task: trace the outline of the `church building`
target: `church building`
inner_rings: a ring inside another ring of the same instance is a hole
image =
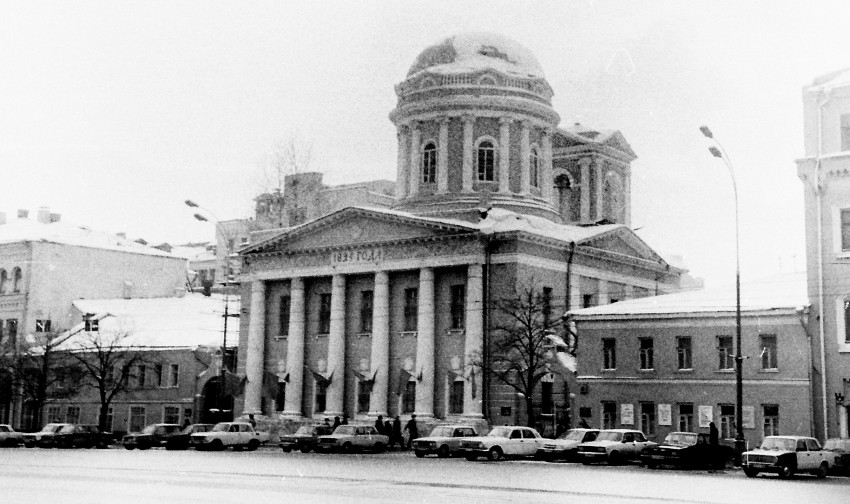
[[[554,318],[570,309],[677,291],[682,270],[667,263],[630,229],[631,163],[636,157],[621,132],[581,126],[559,128],[560,116],[552,107],[553,92],[538,61],[528,49],[502,36],[484,33],[455,34],[419,53],[402,83],[395,86],[397,104],[389,117],[398,130],[396,198],[390,208],[347,207],[256,241],[240,251],[242,300],[238,373],[246,377],[244,393],[235,406],[238,411],[297,421],[345,415],[355,421],[372,421],[379,415],[407,418],[414,413],[423,422],[462,421],[483,424],[522,423],[522,402],[512,390],[471,365],[473,355],[488,355],[494,301],[531,287],[549,300]],[[569,405],[568,373],[551,372],[540,388],[535,418],[549,418],[563,427]]]

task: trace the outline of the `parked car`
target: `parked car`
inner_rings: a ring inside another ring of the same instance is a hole
[[[545,441],[535,429],[522,426],[500,426],[494,428],[485,436],[461,439],[461,447],[467,460],[476,460],[479,456],[483,456],[490,460],[495,461],[507,457],[529,457],[536,456],[542,449]]]
[[[595,440],[599,432],[599,429],[577,428],[566,431],[558,438],[551,440],[545,440],[543,447],[543,457],[548,460],[552,461],[557,460],[565,460],[572,461],[578,459],[577,452],[579,444]]]
[[[268,441],[269,433],[256,431],[249,422],[220,422],[207,432],[199,432],[190,435],[190,445],[199,450],[223,450],[230,447],[236,450],[246,449],[250,451],[256,450],[260,445]]]
[[[846,438],[832,438],[825,441],[823,448],[823,450],[835,453],[835,462],[831,469],[835,474],[842,474],[850,476],[850,439]]]
[[[53,436],[53,445],[58,448],[108,448],[112,441],[111,434],[102,432],[97,425],[71,424],[64,426],[57,432]]]
[[[142,431],[128,434],[123,437],[123,445],[125,449],[130,450],[137,448],[140,450],[145,450],[154,447],[165,446],[167,441],[173,436],[180,434],[180,428],[179,424],[163,423],[147,425]]]
[[[421,458],[429,454],[436,454],[439,458],[444,458],[461,453],[461,438],[478,437],[477,431],[473,427],[466,425],[440,425],[435,427],[427,437],[417,438],[412,441],[412,445],[416,456]]]
[[[688,432],[670,432],[661,444],[647,447],[641,455],[641,461],[649,468],[654,468],[663,465],[668,465],[687,468],[705,467],[715,469],[723,468],[733,457],[734,451],[731,447],[719,444],[710,444],[709,434]]]
[[[768,472],[777,473],[779,478],[786,479],[799,472],[808,472],[820,478],[825,478],[831,467],[835,466],[836,453],[831,451],[824,451],[816,439],[802,436],[769,436],[764,438],[758,449],[744,452],[742,456],[742,467],[747,477],[755,477],[761,472]]]
[[[629,429],[610,429],[600,431],[597,437],[594,441],[583,443],[578,446],[578,455],[583,463],[606,462],[610,465],[616,465],[631,460],[639,460],[644,449],[655,444],[647,439],[642,431]]]
[[[165,441],[165,446],[166,450],[184,450],[189,448],[190,444],[190,436],[195,433],[209,432],[213,428],[214,424],[191,424],[182,429],[182,430],[167,437]]]
[[[0,446],[9,447],[16,447],[23,444],[23,433],[15,431],[10,425],[4,424],[0,424]]]
[[[308,453],[316,449],[319,437],[332,434],[334,429],[329,425],[325,425],[320,424],[316,425],[303,425],[298,428],[295,433],[280,436],[279,443],[282,450],[287,453],[293,450],[299,450],[304,453]]]
[[[62,423],[47,423],[40,431],[33,433],[24,433],[24,445],[28,448],[39,447],[48,448],[53,446],[53,436],[64,427],[72,424]]]
[[[348,453],[355,451],[360,451],[367,450],[377,452],[383,452],[387,447],[389,440],[388,436],[378,433],[377,429],[371,425],[341,425],[336,428],[332,434],[320,436],[315,450],[324,452],[333,451],[340,451]]]

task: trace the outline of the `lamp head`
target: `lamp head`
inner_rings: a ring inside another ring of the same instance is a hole
[[[197,213],[193,215],[196,220],[207,222],[209,220],[204,216],[198,213]]]
[[[721,152],[717,147],[713,146],[711,146],[710,148],[709,146],[709,151],[714,157],[721,158],[723,157]]]
[[[186,199],[184,203],[188,206],[194,208],[199,206],[198,204],[191,200]]]
[[[709,138],[713,138],[713,135],[711,131],[708,126],[704,125],[699,128],[705,137]]]

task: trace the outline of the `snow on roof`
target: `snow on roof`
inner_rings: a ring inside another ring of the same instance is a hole
[[[408,78],[424,70],[431,72],[445,74],[467,73],[485,69],[493,69],[509,75],[527,78],[545,78],[542,67],[534,55],[526,48],[517,42],[499,34],[491,33],[472,32],[457,34],[427,48],[420,53],[408,72]]]
[[[817,89],[830,90],[834,88],[842,87],[850,85],[850,68],[846,68],[841,70],[833,72],[817,77],[809,88]]]
[[[93,230],[62,221],[47,223],[43,223],[25,218],[19,218],[6,224],[0,225],[0,243],[12,243],[28,241],[37,242],[45,242],[134,253],[167,257],[174,257],[173,255],[161,250],[152,248],[114,234]]]
[[[201,261],[214,261],[216,258],[214,251],[209,248],[206,244],[201,244],[199,245],[180,245],[173,247],[171,254],[194,262]]]
[[[127,340],[127,346],[160,347],[177,347],[218,346],[222,344],[225,302],[225,297],[222,293],[205,296],[199,293],[189,293],[182,297],[130,299],[79,300],[73,302],[74,307],[83,313],[98,314],[100,332],[108,332],[125,330],[132,334]],[[238,340],[239,322],[235,317],[228,321],[228,346],[235,346]],[[228,301],[228,314],[240,314],[240,296],[230,295]],[[72,340],[69,345],[73,346]]]
[[[669,315],[695,313],[736,312],[736,293],[734,284],[720,287],[629,300],[601,306],[575,310],[570,312],[577,320],[634,315]],[[808,305],[806,272],[793,272],[743,283],[741,287],[741,312],[800,308]]]
[[[535,216],[520,214],[508,210],[497,208],[492,208],[487,212],[487,217],[478,224],[479,229],[485,234],[494,233],[521,231],[555,239],[566,242],[574,241],[578,243],[599,235],[625,227],[619,224],[614,224],[587,226],[580,226],[559,224],[547,219]]]

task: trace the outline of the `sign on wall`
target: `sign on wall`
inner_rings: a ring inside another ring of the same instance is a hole
[[[634,411],[633,404],[621,404],[621,424],[626,425],[634,425]]]
[[[658,425],[668,426],[672,425],[671,404],[658,404]]]
[[[699,428],[708,428],[710,423],[713,422],[713,410],[712,406],[702,405],[698,406]]]
[[[742,428],[751,429],[755,429],[755,411],[754,406],[742,406]]]

